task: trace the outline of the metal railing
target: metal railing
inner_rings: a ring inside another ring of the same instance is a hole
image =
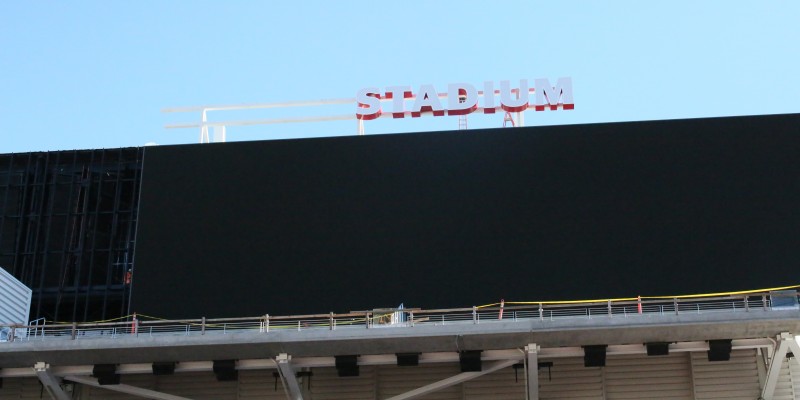
[[[754,312],[767,312],[788,307],[773,307],[773,302],[769,292],[744,295],[690,299],[675,298],[669,299],[625,301],[605,301],[564,304],[535,303],[520,305],[427,310],[417,309],[394,309],[336,314],[332,313],[310,315],[276,316],[265,315],[256,317],[236,318],[173,320],[141,320],[134,317],[127,321],[98,323],[48,323],[38,320],[30,324],[0,325],[0,331],[6,332],[4,342],[130,338],[164,336],[185,336],[231,334],[267,334],[276,332],[354,329],[412,328],[416,326],[433,326],[467,324],[509,323],[537,320],[544,322],[573,319],[597,319],[599,325],[610,318],[655,318],[671,315]],[[400,312],[405,314],[404,322],[391,323],[391,315]],[[26,332],[23,337],[17,332]]]

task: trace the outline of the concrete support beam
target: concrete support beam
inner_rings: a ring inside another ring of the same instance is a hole
[[[499,361],[489,365],[484,365],[483,371],[465,372],[459,374],[399,395],[390,398],[385,400],[403,400],[414,399],[445,388],[482,376],[513,365],[517,363],[518,359]]]
[[[113,385],[100,385],[95,377],[65,376],[64,379],[70,381],[86,385],[104,389],[128,394],[148,399],[163,400],[193,400],[191,399],[156,391],[123,384]]]
[[[291,364],[291,356],[285,353],[281,353],[276,358],[276,364],[284,386],[287,390],[290,400],[303,400],[302,390],[296,377],[296,372]]]
[[[41,382],[45,390],[53,400],[71,400],[71,396],[64,391],[60,385],[60,379],[55,376],[50,369],[50,365],[43,362],[37,362],[34,366],[34,371]]]
[[[542,348],[541,345],[536,353],[539,360],[549,360],[568,357],[583,357],[583,350],[580,346]],[[335,367],[335,357],[292,357],[291,364],[295,369],[308,368]],[[525,357],[517,348],[501,350],[487,350],[482,353],[481,361],[486,362],[515,359],[519,362]],[[458,352],[429,352],[420,354],[419,364],[450,363],[459,363]],[[773,350],[774,340],[766,338],[753,338],[749,339],[733,339],[732,350],[753,349],[760,348]],[[240,359],[237,363],[237,371],[272,369],[277,367],[275,360],[271,358],[262,359]],[[51,367],[55,376],[84,376],[92,374],[92,365],[64,365]],[[213,370],[213,361],[179,361],[175,369],[176,374],[190,372],[207,372]],[[358,365],[363,366],[386,365],[394,365],[396,361],[396,354],[360,355]],[[669,344],[669,353],[707,351],[709,347],[707,341],[690,341]],[[630,344],[626,345],[610,345],[607,349],[607,355],[619,355],[646,354],[646,346],[639,344]],[[123,375],[152,373],[152,363],[140,363],[118,364],[116,373]],[[18,368],[0,368],[0,378],[36,377],[36,373],[31,367]]]
[[[527,400],[539,400],[539,395],[538,391],[539,387],[538,376],[538,355],[539,347],[534,343],[528,345],[525,349],[527,357],[526,361],[527,371],[527,379],[526,383],[527,389]]]
[[[764,400],[772,400],[774,395],[781,369],[787,353],[790,350],[796,356],[792,358],[797,360],[797,356],[800,355],[800,346],[795,339],[794,335],[790,333],[785,332],[778,335],[778,344],[770,363],[765,384],[760,397]]]

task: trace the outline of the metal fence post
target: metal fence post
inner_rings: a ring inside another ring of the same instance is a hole
[[[266,314],[265,317],[265,326],[266,332],[269,332],[270,330],[270,318],[269,314]]]
[[[610,298],[607,303],[608,316],[611,317],[612,317],[612,304]]]
[[[542,303],[539,303],[539,317],[542,322],[543,320],[543,307]]]
[[[677,297],[673,299],[673,303],[674,307],[675,315],[679,315],[679,302]]]
[[[206,330],[206,317],[202,317],[201,322],[201,335],[204,335]]]
[[[11,328],[10,333],[10,337],[8,338],[8,342],[14,342],[15,338],[15,336],[16,326],[12,325]]]
[[[74,340],[76,339],[77,331],[77,327],[75,322],[72,323],[71,334],[71,339]]]
[[[762,298],[763,310],[766,311],[768,310],[767,302],[767,298],[766,294],[762,294]]]
[[[332,330],[334,329],[334,313],[332,312],[330,312],[329,319],[329,329]]]
[[[365,321],[366,329],[369,329],[370,327],[370,314],[368,311],[365,315]]]
[[[473,306],[472,314],[473,324],[477,324],[477,307],[475,306]]]
[[[412,311],[409,313],[410,315],[411,328],[412,326],[413,328],[415,323],[414,318],[414,312]]]

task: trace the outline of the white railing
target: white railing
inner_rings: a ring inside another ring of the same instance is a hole
[[[6,333],[4,342],[14,342],[130,338],[164,336],[222,335],[229,334],[264,334],[281,331],[318,331],[346,329],[409,328],[416,326],[438,326],[445,325],[510,323],[535,320],[544,322],[573,319],[594,319],[600,325],[609,319],[630,318],[656,318],[673,315],[719,313],[773,312],[772,299],[768,293],[694,299],[680,299],[635,300],[556,304],[536,303],[508,306],[490,306],[454,309],[425,310],[417,309],[392,309],[369,312],[357,312],[345,314],[327,314],[288,316],[264,316],[245,318],[178,320],[141,320],[134,317],[125,322],[48,324],[42,321],[27,325],[0,325],[0,330]],[[403,312],[406,321],[391,323],[391,315]],[[14,333],[27,331],[28,335],[22,337]],[[788,309],[783,305],[775,309]]]

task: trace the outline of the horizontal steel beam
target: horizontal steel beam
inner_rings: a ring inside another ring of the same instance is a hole
[[[355,103],[356,98],[340,98],[338,99],[327,99],[304,101],[297,101],[249,104],[231,105],[214,105],[198,106],[176,107],[165,108],[160,111],[166,113],[196,112],[209,111],[229,111],[259,109],[296,107],[304,107],[343,104]]]
[[[33,370],[35,374],[39,379],[44,389],[45,389],[52,399],[57,400],[69,400],[72,398],[63,389],[60,384],[60,380],[53,374],[49,365],[43,362],[35,363]]]
[[[552,359],[584,356],[583,349],[578,346],[567,347],[541,348],[538,352],[538,359]],[[522,360],[526,354],[520,349],[506,349],[504,350],[487,350],[482,353],[481,361]],[[293,357],[291,363],[294,368],[335,367],[335,357]],[[419,355],[419,364],[454,363],[460,362],[458,352],[432,352]],[[278,368],[274,359],[244,359],[237,362],[237,370],[257,370]],[[175,373],[212,371],[213,361],[185,361],[176,363]],[[359,357],[359,366],[392,365],[396,363],[396,357],[393,353],[379,355],[363,355]],[[700,352],[709,350],[707,341],[689,341],[669,344],[669,352]],[[761,348],[774,346],[770,338],[755,338],[753,339],[736,339],[732,341],[733,350]],[[77,365],[51,367],[52,372],[57,376],[76,375],[74,376],[91,375],[93,365]],[[629,345],[610,345],[607,349],[607,355],[647,354],[645,344],[631,344]],[[117,368],[117,374],[152,374],[152,365],[148,363],[132,363],[130,364],[120,364]],[[0,371],[0,377],[11,378],[36,376],[32,368],[5,368]]]

